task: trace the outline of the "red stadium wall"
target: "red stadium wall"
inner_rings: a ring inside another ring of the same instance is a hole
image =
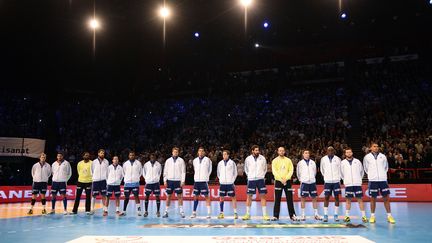
[[[391,197],[392,201],[405,202],[432,202],[432,184],[391,184],[390,187]],[[28,202],[31,197],[31,186],[0,186],[0,203],[21,202]],[[246,185],[240,185],[236,187],[236,194],[239,201],[246,201]],[[193,199],[192,191],[193,193],[193,186],[185,186],[183,189],[184,198],[188,201]],[[75,199],[75,190],[76,186],[72,185],[67,187],[67,193],[68,199]],[[219,186],[210,186],[212,200],[218,200],[218,196]],[[267,200],[272,201],[274,200],[274,186],[270,185],[267,188],[269,193],[266,196]],[[294,200],[299,202],[299,185],[294,185]],[[322,201],[324,197],[323,190],[323,185],[318,185],[319,200]],[[363,185],[364,195],[364,200],[369,202],[369,197],[367,193],[367,185]],[[165,190],[162,185],[162,199],[166,198]],[[144,186],[141,186],[140,191],[140,198],[143,198],[143,193]],[[50,200],[49,190],[47,193],[47,199]],[[86,198],[83,192],[82,198]],[[154,199],[153,195],[151,199]]]

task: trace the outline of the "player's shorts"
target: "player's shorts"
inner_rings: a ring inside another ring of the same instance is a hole
[[[131,193],[135,196],[133,197],[138,197],[139,195],[139,187],[124,187],[124,193],[125,197],[129,198],[127,197],[129,197]]]
[[[351,198],[355,197],[356,198],[360,198],[360,200],[363,196],[362,186],[349,186],[345,188],[345,197],[347,198]]]
[[[47,190],[47,182],[33,182],[32,189],[32,194],[35,195],[41,194],[45,194]]]
[[[157,183],[147,184],[145,185],[145,189],[144,189],[146,197],[147,196],[151,195],[152,192],[155,196],[160,196],[160,184],[158,181]]]
[[[173,181],[167,180],[167,183],[166,192],[168,195],[173,194],[174,191],[177,194],[182,194],[183,190],[182,191],[181,182],[179,181]]]
[[[370,181],[369,184],[368,189],[369,187],[369,194],[370,196],[376,198],[380,193],[381,195],[382,196],[386,196],[390,194],[390,189],[387,182],[385,181]]]
[[[103,195],[101,196],[106,196],[107,187],[106,180],[102,180],[100,181],[96,181],[92,183],[92,194],[93,196],[97,196],[99,194]]]
[[[264,179],[260,179],[258,180],[254,180],[248,181],[247,186],[247,194],[253,195],[254,193],[255,195],[257,188],[259,193],[260,194],[267,194],[267,190]]]
[[[57,195],[57,193],[62,194],[60,195],[65,195],[66,193],[66,182],[52,182],[51,190],[51,194],[53,194]]]
[[[340,183],[324,183],[324,195],[327,196],[331,196],[333,191],[333,194],[335,197],[341,194],[341,190]]]
[[[194,186],[193,194],[196,196],[202,195],[207,196],[209,195],[209,190],[208,183],[206,182],[196,182],[195,181]]]
[[[220,187],[219,192],[219,196],[222,197],[228,196],[230,197],[234,197],[235,195],[235,188],[234,184],[221,184]]]
[[[300,191],[301,197],[306,198],[306,197],[310,197],[315,198],[317,195],[317,190],[316,183],[308,184],[305,183],[301,183]]]
[[[107,197],[111,197],[114,194],[115,197],[118,198],[121,196],[121,192],[120,185],[109,185],[108,184],[106,193]]]

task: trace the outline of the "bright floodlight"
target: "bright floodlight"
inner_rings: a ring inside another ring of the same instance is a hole
[[[264,28],[268,28],[269,27],[269,23],[268,22],[264,22],[263,25]]]
[[[251,6],[252,0],[240,0],[240,2],[244,7],[248,7],[250,4]]]
[[[343,19],[347,18],[347,14],[345,13],[341,13],[340,17]]]
[[[97,19],[91,19],[89,22],[89,24],[90,28],[95,29],[99,28],[100,27],[99,23]]]
[[[259,43],[255,43],[255,48],[259,48],[260,47]]]
[[[198,32],[195,32],[194,35],[197,39],[200,35]]]
[[[170,13],[170,10],[166,7],[161,7],[159,11],[159,13],[162,18],[165,18],[169,17]]]

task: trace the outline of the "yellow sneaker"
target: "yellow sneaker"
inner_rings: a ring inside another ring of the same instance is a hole
[[[269,221],[270,219],[270,217],[266,214],[264,215],[263,216],[263,220],[265,221]]]
[[[349,216],[345,216],[344,221],[345,222],[347,223],[350,222],[350,217]]]
[[[387,219],[388,222],[392,224],[395,224],[395,220],[392,216],[388,216]]]
[[[368,221],[367,217],[365,216],[362,217],[362,222],[365,223],[369,222]]]
[[[245,214],[242,218],[242,220],[250,220],[251,218],[250,214]]]
[[[369,220],[369,223],[375,223],[376,221],[375,216],[371,216]]]
[[[224,219],[224,213],[221,212],[218,216],[217,218],[220,219]]]

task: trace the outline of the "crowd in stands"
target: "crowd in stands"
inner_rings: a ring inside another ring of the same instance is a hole
[[[390,62],[386,59],[382,63],[376,64],[362,65],[361,77],[360,79],[364,87],[359,98],[362,117],[361,122],[364,140],[364,144],[368,144],[371,141],[378,141],[381,147],[388,158],[390,168],[394,169],[417,168],[430,168],[432,161],[432,99],[431,95],[432,89],[432,83],[428,78],[424,70],[416,61],[402,62]],[[407,177],[409,172],[400,171],[394,175],[399,178]],[[368,149],[364,146],[364,150]]]
[[[250,145],[255,144],[261,145],[261,151],[269,163],[276,155],[276,148],[281,145],[286,146],[287,154],[295,165],[301,158],[302,149],[307,148],[312,151],[313,157],[318,163],[328,146],[334,146],[338,156],[342,156],[351,129],[349,103],[350,96],[342,84],[316,84],[304,86],[288,86],[284,89],[270,92],[258,90],[236,94],[216,93],[209,95],[190,95],[179,98],[160,98],[153,100],[140,97],[121,98],[107,95],[68,95],[56,100],[53,109],[57,150],[65,152],[67,160],[75,167],[84,151],[94,152],[103,147],[110,156],[119,155],[122,160],[126,160],[128,151],[135,150],[139,155],[140,160],[146,161],[151,153],[155,153],[162,164],[170,156],[172,146],[179,146],[187,165],[187,184],[193,183],[193,172],[192,161],[196,154],[198,146],[204,146],[207,150],[207,155],[213,162],[213,173],[210,180],[216,180],[216,163],[222,159],[222,149],[231,149],[231,157],[237,163],[239,175],[236,183],[246,183],[243,160],[250,154]],[[432,160],[432,113],[431,82],[419,73],[416,61],[407,62],[372,64],[361,65],[359,80],[363,83],[358,99],[364,143],[363,151],[367,153],[367,143],[378,141],[389,160],[391,168],[430,168]],[[34,95],[19,95],[2,92],[0,99],[0,136],[45,137],[48,131],[47,120],[51,119],[45,108],[48,100]],[[0,174],[9,169],[10,165],[2,164]],[[267,183],[272,182],[270,165]],[[77,179],[74,172],[73,182]]]

